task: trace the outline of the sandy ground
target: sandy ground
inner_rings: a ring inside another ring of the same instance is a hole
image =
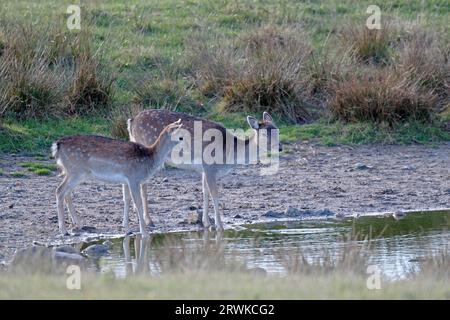
[[[347,146],[325,147],[306,142],[288,145],[290,151],[281,157],[280,168],[277,174],[270,176],[261,176],[259,166],[249,166],[236,169],[221,179],[221,199],[224,204],[224,223],[229,224],[247,223],[269,218],[276,211],[280,217],[288,207],[298,209],[297,218],[315,216],[311,212],[329,209],[332,214],[349,215],[400,210],[413,210],[443,208],[450,208],[450,143],[442,144],[437,147],[423,146],[373,146],[351,147]],[[31,245],[33,241],[50,242],[59,239],[55,199],[55,190],[62,178],[54,174],[47,176],[28,175],[22,178],[14,178],[7,173],[25,169],[17,167],[17,163],[25,161],[38,162],[32,158],[13,156],[0,156],[0,169],[4,170],[0,178],[0,261],[9,261],[16,249]],[[189,225],[185,223],[187,216],[201,210],[202,198],[200,176],[194,172],[176,169],[167,169],[159,173],[149,185],[150,210],[156,227],[150,230],[156,232],[184,229],[200,229],[201,225]],[[92,183],[80,185],[74,192],[74,201],[77,211],[84,219],[87,226],[95,227],[93,235],[121,233],[122,212],[123,208],[121,186]],[[137,216],[133,211],[130,215],[132,227],[137,228]]]

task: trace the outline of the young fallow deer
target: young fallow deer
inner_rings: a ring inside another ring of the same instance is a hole
[[[122,141],[100,136],[90,135],[77,135],[61,138],[52,145],[52,154],[65,177],[56,192],[59,229],[62,234],[67,234],[64,221],[64,200],[68,208],[70,216],[77,227],[82,227],[82,222],[74,210],[71,193],[74,188],[81,183],[88,180],[97,180],[108,183],[119,183],[124,185],[124,202],[125,202],[123,226],[128,231],[128,208],[130,201],[129,195],[131,190],[131,196],[137,208],[141,235],[147,236],[144,220],[143,203],[140,193],[140,185],[153,175],[162,165],[174,146],[179,142],[172,139],[172,135],[176,134],[182,125],[180,118],[177,122],[169,123],[165,126],[152,144],[147,147],[137,143]]]
[[[191,150],[194,148],[194,122],[200,121],[202,125],[202,133],[210,129],[215,129],[221,132],[223,139],[223,154],[225,159],[233,158],[232,164],[228,161],[222,164],[208,164],[203,161],[199,164],[192,163],[179,165],[171,163],[177,167],[199,171],[202,175],[203,207],[203,212],[202,221],[205,228],[210,227],[210,222],[208,213],[209,201],[209,195],[211,196],[215,214],[215,226],[217,230],[223,230],[223,226],[221,216],[219,210],[219,197],[217,182],[217,178],[226,174],[234,167],[238,164],[247,164],[251,163],[248,150],[259,147],[259,133],[263,131],[268,135],[266,141],[271,145],[278,145],[280,149],[275,151],[281,151],[281,144],[279,144],[278,134],[271,136],[272,131],[278,132],[277,128],[271,116],[266,112],[263,113],[263,120],[259,122],[255,117],[247,116],[247,122],[254,131],[253,137],[242,137],[238,136],[220,124],[201,118],[182,113],[174,112],[162,109],[150,109],[141,112],[133,118],[128,120],[128,130],[131,141],[147,145],[151,145],[157,138],[159,133],[167,123],[169,123],[178,118],[182,119],[183,123],[183,130],[187,130],[192,138],[191,141],[183,141],[184,145]],[[147,218],[148,216],[147,200],[144,200],[147,194],[147,187],[143,183],[141,192],[144,203],[144,213]],[[240,156],[235,154],[238,145],[244,145],[247,153]],[[203,147],[211,142],[202,142]],[[243,155],[244,159],[237,159]],[[229,140],[233,143],[224,143]]]

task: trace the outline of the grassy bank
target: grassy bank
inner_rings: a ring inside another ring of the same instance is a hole
[[[447,282],[431,277],[425,277],[409,280],[393,282],[381,282],[381,290],[369,290],[366,284],[367,278],[343,275],[301,276],[261,276],[244,274],[208,272],[202,273],[171,274],[160,277],[148,277],[138,276],[125,279],[115,279],[109,275],[98,276],[88,275],[81,278],[81,290],[67,290],[65,276],[32,276],[10,277],[0,274],[0,299],[450,299],[450,289]]]
[[[383,25],[380,31],[369,31],[364,28],[370,1],[330,0],[318,2],[274,1],[177,1],[135,0],[124,3],[116,0],[81,2],[81,31],[69,31],[66,26],[67,8],[71,1],[57,1],[5,0],[0,10],[0,153],[45,153],[54,139],[72,133],[96,133],[114,136],[116,132],[123,132],[123,118],[117,119],[120,114],[133,114],[132,105],[138,105],[139,109],[155,107],[187,112],[207,117],[233,127],[245,125],[244,114],[260,115],[266,109],[280,119],[283,140],[316,139],[325,145],[364,143],[426,143],[450,140],[448,80],[450,76],[448,40],[446,36],[450,32],[447,1],[396,0],[380,5]]]
[[[427,144],[450,140],[450,132],[440,129],[439,125],[416,122],[412,122],[399,125],[394,131],[387,129],[383,130],[370,123],[347,124],[339,122],[330,122],[323,120],[312,124],[296,125],[280,125],[280,136],[282,143],[290,143],[300,140],[314,141],[325,145],[332,146],[340,144],[394,143],[406,144],[413,143]],[[92,134],[111,135],[111,125],[110,120],[100,117],[88,117],[86,118],[73,118],[61,120],[32,120],[20,121],[8,119],[3,122],[3,130],[0,135],[0,152],[8,154],[44,155],[49,156],[51,143],[64,135],[79,134]],[[246,128],[245,117],[238,115],[224,116],[210,116],[211,119],[222,122],[230,128]]]

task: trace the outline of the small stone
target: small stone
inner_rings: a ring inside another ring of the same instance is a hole
[[[200,223],[200,214],[197,212],[192,212],[187,215],[186,222],[189,224],[196,224]]]
[[[187,208],[191,211],[193,211],[198,209],[197,206],[193,205],[191,205]]]
[[[406,217],[406,214],[400,211],[397,211],[393,213],[392,216],[395,220],[400,220]]]
[[[112,248],[113,244],[113,242],[109,240],[105,240],[102,244],[105,246],[109,247],[107,248]]]
[[[337,219],[341,219],[345,218],[345,214],[341,212],[337,213],[335,215],[336,220]]]
[[[289,217],[299,217],[297,216],[301,215],[301,213],[297,208],[291,207],[287,207],[284,213],[284,214]]]
[[[84,226],[80,229],[83,231],[90,232],[94,232],[96,231],[96,227],[90,226]]]
[[[261,216],[273,218],[280,218],[284,216],[285,215],[281,212],[273,211],[274,210],[270,210],[268,211]]]
[[[334,215],[335,213],[329,209],[324,209],[320,211],[319,210],[319,215],[330,216]]]
[[[411,171],[414,170],[414,167],[413,167],[409,165],[405,165],[407,166],[403,166],[402,169],[403,170]]]
[[[11,204],[7,207],[10,209],[13,209],[14,205],[15,204]]]
[[[356,168],[354,169],[361,170],[366,170],[371,168],[363,163],[356,163],[354,167]]]
[[[169,181],[167,177],[166,177],[162,179],[163,184],[164,183]]]
[[[109,248],[106,246],[102,244],[96,244],[94,245],[89,246],[81,252],[83,253],[83,254],[91,258],[98,258],[102,256],[107,255],[109,252]]]
[[[239,214],[237,214],[232,218],[237,219],[242,219],[243,217]]]

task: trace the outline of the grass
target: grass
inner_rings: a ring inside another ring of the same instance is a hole
[[[367,17],[366,10],[372,1],[330,0],[318,2],[278,1],[207,1],[203,0],[183,1],[132,0],[125,3],[115,0],[84,2],[82,6],[82,32],[70,32],[65,29],[67,1],[48,0],[37,2],[29,0],[16,1],[6,0],[0,13],[0,30],[21,23],[29,23],[30,29],[39,32],[47,26],[51,32],[44,37],[34,35],[30,44],[41,50],[45,44],[54,53],[49,57],[62,63],[60,67],[70,72],[70,57],[78,59],[78,72],[61,73],[50,64],[43,65],[38,71],[46,75],[37,79],[28,64],[20,65],[27,71],[11,70],[22,75],[29,85],[26,92],[16,91],[16,106],[29,106],[33,108],[24,121],[11,116],[0,118],[0,153],[42,153],[46,156],[52,141],[64,135],[79,133],[94,133],[126,137],[121,117],[119,132],[111,132],[111,118],[115,115],[114,110],[132,102],[190,112],[222,122],[228,126],[247,128],[243,112],[254,113],[278,103],[289,107],[304,103],[323,104],[327,98],[319,89],[327,83],[329,75],[338,75],[340,66],[331,68],[324,54],[334,35],[345,35],[348,45],[354,47],[359,58],[358,71],[363,71],[367,68],[388,66],[398,60],[409,70],[413,67],[410,80],[429,89],[441,87],[435,91],[442,105],[448,100],[444,81],[447,70],[443,65],[444,57],[437,59],[441,48],[434,45],[424,46],[422,40],[406,45],[386,34],[352,29],[354,33],[346,31],[344,26],[363,25]],[[317,139],[326,146],[342,143],[426,143],[450,140],[448,132],[441,129],[438,120],[421,125],[409,120],[389,130],[382,125],[360,123],[348,124],[320,119],[312,124],[292,126],[282,122],[282,136],[285,142],[295,139]],[[198,82],[199,71],[189,54],[198,42],[199,36],[205,36],[205,46],[215,49],[218,44],[240,43],[244,40],[265,45],[276,57],[264,57],[260,60],[251,55],[242,56],[249,58],[232,82],[219,89],[226,90],[225,100],[217,96],[217,88],[210,92],[211,85],[219,86],[222,82]],[[390,20],[415,21],[419,15],[421,27],[446,35],[450,32],[447,4],[440,0],[423,1],[394,0],[387,4],[380,4],[383,19]],[[277,74],[272,64],[264,69],[265,62],[279,61],[281,66],[290,71],[289,61],[275,58],[283,57],[280,43],[265,42],[267,34],[251,32],[255,30],[275,30],[275,37],[280,34],[296,43],[295,35],[302,34],[303,40],[316,51],[312,70],[307,69],[307,76],[297,79],[295,75]],[[34,120],[35,111],[45,100],[64,109],[64,113],[88,115],[54,118],[54,109],[44,109],[44,119]],[[89,38],[89,48],[68,45],[64,39]],[[60,76],[67,80],[55,95],[49,91]],[[0,52],[6,48],[8,33],[0,32]],[[105,114],[92,113],[93,106],[100,104]],[[283,85],[294,77],[297,81],[295,86]],[[404,28],[405,37],[416,34],[408,28]],[[254,100],[266,100],[266,105],[258,106]],[[51,45],[43,40],[56,36]],[[262,81],[268,79],[277,80],[275,85]],[[347,100],[342,98],[340,106],[347,107]],[[18,37],[16,43],[24,45],[23,41],[24,37]],[[255,76],[255,72],[264,74],[264,80]],[[303,31],[291,36],[290,29]],[[417,57],[427,57],[419,65]],[[421,75],[426,75],[421,81],[415,81]],[[392,52],[402,50],[398,57]],[[267,88],[272,90],[270,96],[265,92]],[[222,106],[228,113],[219,112]],[[101,90],[90,91],[91,86]]]
[[[450,132],[440,129],[441,123],[431,124],[416,122],[410,122],[399,125],[394,128],[380,128],[372,123],[362,123],[346,124],[336,121],[322,120],[314,123],[301,125],[291,125],[281,122],[280,129],[281,143],[290,143],[300,140],[313,140],[325,145],[331,146],[341,144],[396,143],[405,144],[414,143],[427,144],[450,140]],[[111,132],[111,124],[108,119],[98,117],[88,118],[80,117],[68,119],[40,121],[42,120],[32,120],[22,121],[10,120],[5,123],[6,135],[0,135],[0,152],[7,153],[22,153],[32,155],[43,153],[36,156],[36,160],[46,160],[50,154],[50,145],[57,139],[65,135],[78,134],[97,134],[127,138],[126,128],[123,123],[121,132]],[[229,128],[248,128],[245,118],[245,114],[227,114],[211,113],[208,118],[222,123]]]
[[[0,152],[11,153],[17,153],[17,152],[34,154],[40,152],[46,155],[50,155],[50,147],[52,142],[65,135],[78,134],[108,134],[108,120],[98,117],[73,117],[73,118],[57,120],[58,119],[40,120],[36,120],[32,119],[24,121],[10,120],[6,120],[3,124],[5,134],[0,135]]]
[[[17,171],[16,172],[12,172],[8,174],[11,176],[17,178],[21,178],[26,176],[26,173],[25,172]]]
[[[28,170],[29,171],[38,175],[48,175],[57,170],[57,166],[53,164],[36,163],[30,162],[26,162],[22,163],[17,164],[23,168],[27,168]]]
[[[394,129],[388,127],[382,128],[370,122],[345,124],[337,121],[325,122],[327,121],[320,121],[312,124],[284,126],[280,128],[280,138],[282,142],[289,143],[301,140],[318,140],[322,145],[332,146],[340,144],[346,144],[350,145],[361,144],[371,144],[375,143],[386,144],[391,144],[395,143],[404,144],[416,143],[423,144],[427,144],[450,140],[450,132],[441,129],[439,124],[431,124],[419,122],[409,122],[397,125]]]
[[[67,290],[65,276],[12,276],[0,275],[0,299],[431,299],[450,299],[450,289],[447,282],[431,277],[426,277],[389,283],[381,282],[381,290],[368,290],[366,286],[366,277],[354,277],[344,274],[338,276],[334,275],[324,275],[316,277],[296,275],[284,277],[280,276],[261,276],[244,274],[216,272],[208,273],[196,272],[198,273],[171,274],[155,277],[137,276],[125,279],[116,279],[109,274],[100,276],[86,275],[82,274],[81,283],[81,290]]]

